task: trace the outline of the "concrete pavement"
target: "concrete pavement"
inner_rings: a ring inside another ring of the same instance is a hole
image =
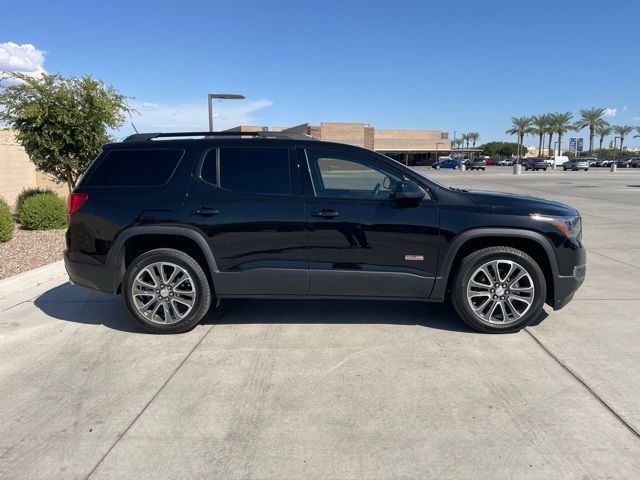
[[[539,172],[513,177],[508,168],[489,167],[486,172],[424,172],[446,183],[472,188],[496,189],[552,198],[576,206],[583,214],[589,266],[587,280],[572,303],[558,313],[547,310],[537,324],[515,335],[481,335],[466,328],[448,305],[392,302],[332,301],[228,301],[190,333],[174,336],[154,336],[140,332],[116,299],[53,280],[0,301],[0,478],[506,478],[637,478],[640,467],[640,314],[640,247],[640,187],[640,172]]]

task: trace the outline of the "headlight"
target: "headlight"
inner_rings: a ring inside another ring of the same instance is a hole
[[[533,220],[551,223],[555,226],[567,237],[572,239],[580,236],[582,228],[581,223],[581,216],[550,216],[538,214],[531,214],[530,216]]]

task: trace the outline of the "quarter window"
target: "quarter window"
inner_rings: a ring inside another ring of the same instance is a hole
[[[157,149],[137,149],[133,150],[109,150],[85,183],[84,186],[100,187],[105,186],[119,187],[124,186],[158,186],[167,183],[175,170],[183,154],[183,150]]]
[[[398,183],[403,179],[402,175],[390,168],[367,157],[345,152],[321,150],[317,149],[307,149],[306,152],[315,192],[317,197],[332,197],[374,199],[388,199]]]

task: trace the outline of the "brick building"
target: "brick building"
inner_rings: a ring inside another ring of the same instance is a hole
[[[451,142],[447,133],[439,130],[413,130],[379,129],[363,123],[349,123],[323,122],[319,125],[303,124],[292,127],[272,127],[273,131],[307,134],[320,140],[344,143],[374,150],[409,165],[422,164],[430,164],[436,161],[436,157],[451,153]],[[259,126],[241,126],[230,129],[230,131],[246,131],[267,130],[267,127]]]

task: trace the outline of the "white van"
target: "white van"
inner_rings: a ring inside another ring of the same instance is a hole
[[[547,159],[548,164],[551,166],[561,166],[569,160],[568,156],[563,156],[555,155],[557,156],[552,156]]]

